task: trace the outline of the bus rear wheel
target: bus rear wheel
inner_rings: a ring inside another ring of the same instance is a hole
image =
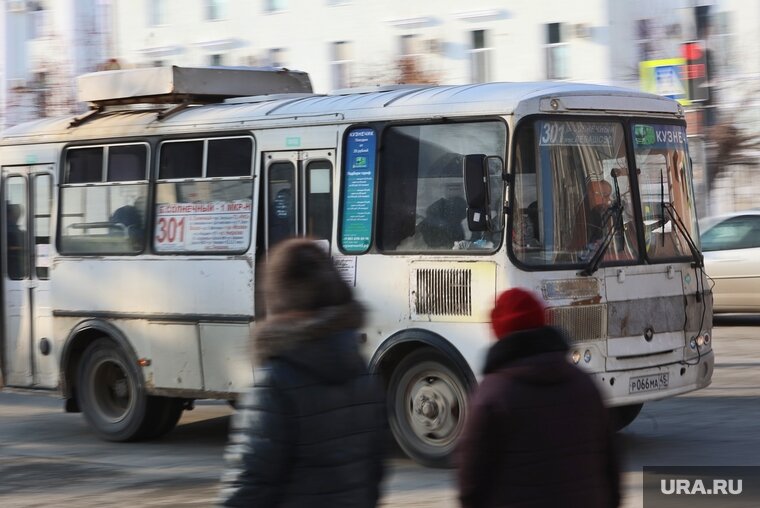
[[[85,351],[79,369],[77,389],[79,403],[86,420],[95,432],[102,438],[109,441],[129,441],[156,436],[156,431],[173,427],[180,415],[163,404],[163,398],[147,396],[139,374],[138,367],[117,344],[106,338],[101,338],[92,343]]]
[[[431,467],[452,467],[451,460],[457,441],[463,430],[468,406],[468,386],[462,374],[446,356],[436,350],[425,348],[413,352],[404,358],[392,372],[388,389],[388,410],[391,429],[398,444],[408,456],[420,464]]]
[[[622,430],[634,421],[643,407],[643,403],[639,404],[634,404],[630,405],[613,407],[609,408],[610,421],[613,429],[616,432]]]

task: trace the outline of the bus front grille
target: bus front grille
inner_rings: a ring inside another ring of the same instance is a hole
[[[548,308],[546,311],[547,322],[563,330],[567,335],[571,343],[604,340],[607,334],[607,304],[596,304],[590,305]]]
[[[416,290],[414,299],[416,315],[424,315],[470,316],[472,312],[472,274],[470,269],[443,269],[421,268],[416,270]]]

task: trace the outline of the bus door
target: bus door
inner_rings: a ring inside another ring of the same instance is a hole
[[[330,242],[333,222],[333,170],[336,150],[309,150],[311,151],[271,152],[264,154],[266,183],[264,192],[265,210],[265,246],[269,249],[285,238],[296,236],[310,236]]]
[[[335,150],[311,150],[305,151],[269,152],[263,154],[264,186],[261,190],[259,231],[264,231],[259,237],[264,249],[257,249],[257,255],[262,256],[272,247],[286,238],[297,236],[310,236],[322,239],[329,245],[331,239],[333,218],[333,171],[335,159]],[[260,296],[260,272],[257,268],[256,275],[255,315],[264,316],[263,300]],[[261,259],[256,259],[258,268]]]
[[[57,384],[55,355],[52,351],[52,319],[49,282],[51,212],[54,184],[53,165],[36,165],[32,166],[7,166],[2,168],[2,195],[3,199],[1,235],[2,263],[2,353],[4,381],[7,386],[54,388]]]

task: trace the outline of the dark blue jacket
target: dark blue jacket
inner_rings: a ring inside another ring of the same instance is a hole
[[[311,322],[285,321],[278,323],[263,323],[254,340],[254,346],[260,349],[256,354],[264,359],[254,373],[254,386],[243,399],[233,419],[230,442],[226,455],[228,467],[223,479],[222,502],[225,506],[324,508],[352,508],[373,507],[377,504],[382,473],[382,457],[386,436],[386,421],[383,391],[374,376],[369,375],[358,350],[358,337],[354,330],[345,330],[320,337],[313,336],[316,331],[324,332],[325,328]]]

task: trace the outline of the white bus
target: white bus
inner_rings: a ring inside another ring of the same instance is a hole
[[[172,68],[103,72],[80,78],[80,98],[93,104],[90,113],[78,117],[43,119],[6,130],[0,140],[2,176],[2,381],[6,387],[58,391],[66,401],[66,411],[81,411],[96,433],[107,440],[123,441],[156,437],[172,429],[195,398],[234,400],[252,381],[247,337],[266,311],[256,292],[260,264],[271,246],[287,236],[308,235],[324,242],[344,276],[371,311],[362,339],[370,368],[386,380],[391,429],[403,450],[422,464],[444,465],[457,441],[491,336],[488,314],[499,291],[519,285],[543,295],[550,320],[568,333],[571,361],[583,367],[597,380],[620,428],[633,420],[644,403],[708,386],[713,372],[711,294],[702,271],[684,116],[673,100],[619,88],[567,83],[498,83],[457,86],[399,86],[314,95],[303,72]]]

